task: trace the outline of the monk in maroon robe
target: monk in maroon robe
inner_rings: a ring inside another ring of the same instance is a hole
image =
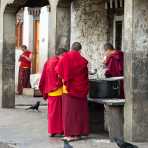
[[[64,134],[64,140],[68,140],[69,141],[74,140],[78,140],[81,135],[88,135],[89,131],[88,118],[88,104],[87,100],[88,88],[88,70],[87,65],[88,63],[86,59],[80,55],[81,45],[80,43],[76,42],[72,44],[72,49],[68,52],[64,54],[64,55],[56,67],[56,70],[59,75],[63,79],[64,87],[63,94],[64,92],[62,103],[63,122]]]
[[[56,56],[54,56],[48,59],[44,66],[40,81],[39,86],[39,88],[41,92],[43,95],[44,100],[48,99],[48,132],[49,136],[53,137],[54,136],[57,134],[61,134],[63,133],[62,118],[62,97],[63,87],[62,80],[55,71],[55,68],[65,49],[61,48],[56,51]]]
[[[30,80],[31,66],[32,56],[32,52],[28,50],[27,51],[27,47],[26,45],[22,45],[21,48],[23,52],[19,59],[20,64],[19,68],[18,83],[17,90],[17,94],[20,95],[23,93],[23,88],[29,88],[31,87]]]
[[[117,50],[113,48],[112,44],[108,43],[107,42],[104,46],[104,48],[106,52],[106,59],[104,61],[105,66],[106,64],[106,69],[105,76],[108,77],[116,77],[123,76],[123,72],[124,68],[123,67],[124,63],[124,59],[123,52],[121,50]],[[123,98],[124,98],[124,93],[123,80],[121,80],[120,83],[121,84],[120,87],[121,85],[120,90],[120,97]]]

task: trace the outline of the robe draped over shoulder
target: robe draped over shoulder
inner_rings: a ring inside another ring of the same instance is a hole
[[[20,64],[20,67],[23,68],[31,68],[31,61],[29,61],[23,57],[20,56],[19,60]],[[21,54],[24,56],[28,57],[29,58],[31,56],[32,52],[28,50],[23,53]]]
[[[47,99],[49,91],[50,92],[52,92],[56,90],[61,87],[62,87],[62,81],[60,77],[59,77],[55,71],[55,67],[57,64],[59,60],[59,58],[55,56],[56,57],[52,57],[45,63],[41,77],[39,85],[39,88],[44,97],[45,98]]]
[[[106,77],[114,77],[123,76],[124,72],[124,56],[122,51],[118,50],[117,49],[114,53],[107,57],[106,61],[105,65],[106,63],[106,67],[107,69],[105,73]],[[125,98],[124,93],[124,83],[122,79],[120,82],[120,98]]]
[[[107,67],[106,74],[105,72],[106,77],[112,77],[123,76],[123,65],[124,61],[123,56],[123,52],[119,50],[116,50],[115,52],[107,57],[106,61],[105,65],[106,63],[106,69]]]
[[[87,66],[88,62],[84,57],[82,57],[78,51],[76,51],[72,50],[68,52],[64,54],[64,55],[57,65],[55,69],[58,74],[60,75],[63,80],[69,94],[70,95],[80,97],[86,97],[88,93],[88,70]]]

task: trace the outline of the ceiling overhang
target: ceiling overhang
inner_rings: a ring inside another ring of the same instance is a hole
[[[124,0],[106,0],[105,5],[105,9],[111,9],[116,8],[114,9],[119,8],[123,8],[124,6]]]

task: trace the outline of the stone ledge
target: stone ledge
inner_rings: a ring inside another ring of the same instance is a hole
[[[88,98],[88,101],[92,101],[93,102],[102,104],[112,106],[123,106],[125,103],[125,99],[115,99],[117,98],[113,99],[101,99],[97,98],[99,99],[95,98],[97,99]]]

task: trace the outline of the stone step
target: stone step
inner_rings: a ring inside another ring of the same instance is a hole
[[[23,88],[23,95],[28,96],[39,97],[43,96],[42,95],[38,89],[28,88]]]

